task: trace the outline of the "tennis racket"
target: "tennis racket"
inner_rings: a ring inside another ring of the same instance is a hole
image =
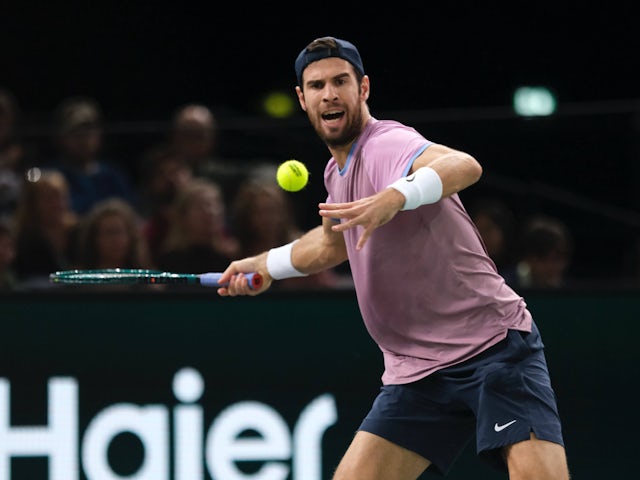
[[[144,269],[103,269],[101,270],[68,270],[51,273],[49,277],[51,282],[57,284],[63,284],[122,285],[147,284],[200,285],[214,287],[223,287],[228,285],[219,283],[222,273],[210,273],[194,274],[176,273]],[[262,276],[256,272],[245,274],[252,289],[259,288],[262,284]]]

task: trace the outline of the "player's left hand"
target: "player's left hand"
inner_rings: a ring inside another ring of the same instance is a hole
[[[322,217],[339,218],[344,221],[332,226],[332,231],[343,232],[358,225],[362,226],[364,230],[358,241],[356,248],[358,250],[362,249],[374,230],[390,221],[402,207],[405,201],[404,195],[394,188],[388,188],[373,195],[352,202],[340,203],[319,203],[319,213]]]

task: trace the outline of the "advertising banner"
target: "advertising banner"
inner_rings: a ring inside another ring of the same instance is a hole
[[[380,387],[383,357],[364,329],[353,292],[269,294],[254,298],[218,298],[215,294],[161,293],[110,294],[48,293],[4,296],[0,303],[0,319],[3,329],[0,352],[0,480],[328,480]],[[635,428],[622,429],[625,406],[633,413],[624,382],[637,377],[639,360],[631,338],[637,338],[640,301],[631,296],[614,297],[532,296],[530,307],[542,332],[563,421],[573,475],[585,471],[579,478],[611,478],[611,468],[618,468],[617,478],[625,476],[625,455],[630,453]],[[448,478],[506,478],[475,457],[473,440]],[[629,419],[638,426],[637,414]]]

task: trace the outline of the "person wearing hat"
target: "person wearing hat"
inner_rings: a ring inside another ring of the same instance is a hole
[[[135,197],[130,177],[121,167],[110,161],[102,158],[103,136],[102,111],[96,100],[89,97],[71,97],[64,100],[58,107],[55,113],[54,124],[55,141],[58,151],[58,157],[54,160],[52,167],[62,172],[69,183],[72,209],[79,215],[84,215],[97,203],[108,198],[118,197],[134,205]]]
[[[398,122],[373,118],[367,105],[372,88],[356,46],[345,40],[325,36],[310,43],[296,58],[297,94],[300,105],[331,154],[324,175],[328,198],[318,206],[323,223],[287,245],[230,263],[219,281],[230,283],[217,291],[221,296],[256,295],[265,291],[274,280],[311,274],[349,260],[360,311],[368,331],[378,345],[384,360],[382,387],[335,472],[333,480],[414,480],[427,469],[444,475],[474,435],[478,454],[500,469],[507,470],[511,479],[569,479],[560,418],[539,331],[524,300],[505,283],[486,251],[479,234],[457,194],[479,180],[483,169],[470,154],[428,140],[414,129]],[[248,289],[245,272],[262,273],[264,286],[255,290]]]

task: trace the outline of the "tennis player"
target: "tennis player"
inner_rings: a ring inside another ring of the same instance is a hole
[[[334,474],[334,480],[414,480],[428,468],[444,475],[473,436],[479,456],[508,471],[510,479],[569,479],[569,475],[556,399],[550,380],[541,337],[523,299],[512,290],[499,275],[457,193],[478,181],[483,169],[471,155],[428,140],[412,128],[394,121],[373,118],[367,106],[371,85],[357,48],[349,42],[329,36],[312,41],[298,56],[295,63],[298,101],[331,154],[324,173],[328,199],[318,207],[323,224],[295,241],[256,256],[231,262],[220,280],[230,285],[217,291],[222,296],[261,294],[274,280],[311,274],[349,260],[361,313],[367,329],[382,351],[385,366],[380,390]],[[243,273],[255,271],[264,275],[263,288],[250,290]]]

